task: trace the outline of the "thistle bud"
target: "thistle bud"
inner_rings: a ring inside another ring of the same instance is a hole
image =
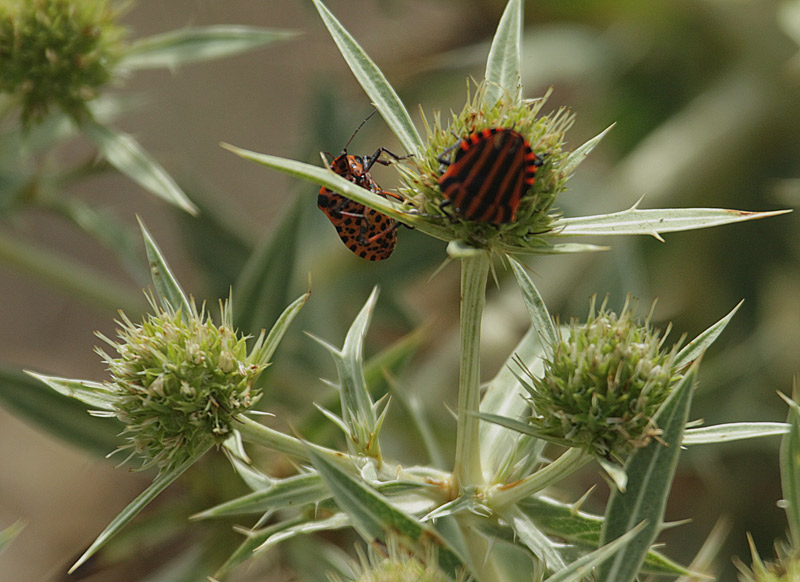
[[[552,210],[558,194],[564,190],[568,175],[558,169],[568,153],[564,149],[565,133],[573,122],[573,114],[562,108],[549,115],[539,115],[548,97],[518,102],[507,96],[488,106],[483,100],[483,86],[479,86],[474,96],[469,98],[463,110],[444,122],[437,111],[431,124],[424,120],[427,133],[426,143],[419,151],[398,165],[405,187],[400,190],[421,215],[448,229],[450,240],[463,240],[481,248],[524,251],[543,246],[552,221],[558,216]],[[475,192],[469,192],[469,201],[462,204],[456,202],[442,189],[441,178],[449,169],[458,185],[481,182],[482,186]],[[489,163],[483,155],[476,153],[474,160],[466,154],[470,149],[494,150]],[[503,135],[487,146],[488,131]],[[493,207],[488,211],[469,211],[467,207],[476,208]],[[464,154],[464,161],[458,162],[460,154]]]
[[[749,568],[739,559],[734,560],[740,572],[739,578],[740,582],[791,582],[800,579],[800,551],[791,547],[788,543],[779,540],[775,544],[776,559],[772,561],[765,561],[759,556],[752,538],[748,533],[752,560],[752,564]]]
[[[122,313],[116,341],[98,335],[118,353],[114,358],[101,349],[96,349],[107,365],[112,378],[105,385],[117,398],[115,405],[117,418],[125,424],[124,436],[128,436],[128,444],[121,447],[143,458],[143,468],[154,465],[161,469],[172,467],[226,439],[235,427],[235,416],[252,408],[262,395],[255,387],[256,380],[268,364],[261,349],[262,337],[248,354],[246,342],[248,338],[237,333],[232,327],[232,316],[227,304],[221,304],[222,324],[216,325],[210,315],[192,305],[189,313],[157,307],[151,299],[155,312],[136,325]]]
[[[669,329],[662,334],[650,325],[650,315],[643,322],[637,318],[628,299],[619,315],[607,310],[604,301],[597,313],[593,297],[589,315],[585,323],[572,322],[554,346],[541,378],[531,377],[532,383],[528,388],[533,415],[530,422],[544,434],[567,444],[584,449],[596,456],[621,461],[633,448],[646,445],[659,432],[652,419],[681,375],[673,364],[681,341],[665,351],[664,345]]]
[[[122,28],[116,24],[117,13],[111,8],[107,0],[0,0],[0,92],[9,94],[20,102],[22,122],[27,125],[44,117],[54,105],[74,119],[79,119],[88,113],[87,102],[95,98],[100,88],[111,80],[114,66],[121,51]]]
[[[357,549],[358,561],[350,564],[355,576],[346,578],[348,582],[453,582],[452,578],[439,569],[437,562],[437,552],[432,545],[427,545],[423,555],[417,555],[404,548],[397,538],[389,537],[386,547],[370,546],[367,555],[361,549]],[[329,574],[329,582],[344,582],[342,578],[334,574]],[[460,576],[456,582],[463,582],[464,577]]]

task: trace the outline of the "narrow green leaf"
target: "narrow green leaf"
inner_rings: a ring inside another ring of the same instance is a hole
[[[497,482],[506,482],[512,478],[511,471],[520,476],[527,474],[539,460],[545,442],[538,439],[524,438],[494,423],[484,422],[480,428],[481,458],[483,470],[493,477],[488,481]],[[481,400],[480,412],[508,418],[519,418],[528,406],[524,398],[525,390],[518,380],[513,370],[516,365],[513,360],[518,357],[533,372],[541,362],[542,347],[538,331],[531,327],[513,351],[511,356],[500,369],[496,376],[489,383]]]
[[[87,380],[76,380],[35,373],[27,370],[26,374],[44,383],[57,392],[63,395],[80,401],[96,409],[111,411],[115,410],[114,403],[117,399],[108,388],[101,383]]]
[[[121,445],[121,440],[118,436],[123,427],[115,418],[96,418],[87,413],[87,405],[102,410],[110,410],[108,399],[104,396],[107,392],[101,384],[87,381],[71,380],[32,373],[0,368],[0,400],[10,410],[64,441],[102,458]]]
[[[349,515],[354,526],[367,541],[379,540],[385,542],[388,535],[396,535],[416,546],[417,550],[423,550],[424,544],[431,543],[437,547],[439,565],[444,571],[453,576],[467,569],[463,560],[437,531],[395,507],[377,492],[367,486],[359,479],[352,476],[313,446],[308,446],[308,452],[311,462],[319,472],[339,507]]]
[[[350,436],[348,444],[356,448],[359,454],[380,458],[377,421],[373,403],[366,384],[363,367],[363,344],[371,316],[377,299],[378,291],[376,286],[367,301],[349,329],[341,351],[325,342],[318,340],[321,345],[326,348],[333,357],[339,378],[339,390],[341,401],[342,417]],[[336,417],[330,417],[334,422]]]
[[[306,448],[302,441],[296,438],[265,426],[245,416],[241,415],[237,417],[237,430],[241,435],[242,439],[246,442],[265,447],[271,450],[292,456],[302,460],[306,460]]]
[[[129,71],[158,68],[166,68],[173,69],[181,65],[231,56],[258,48],[271,43],[287,40],[299,35],[296,31],[259,28],[237,25],[218,25],[205,27],[177,30],[137,40],[121,59],[119,66]]]
[[[222,147],[243,158],[280,171],[292,176],[307,180],[330,189],[380,212],[401,220],[405,218],[405,214],[386,198],[377,195],[332,172],[329,168],[317,166],[297,161],[243,149],[221,142]]]
[[[291,281],[297,256],[297,246],[299,227],[306,199],[297,197],[286,214],[278,224],[249,257],[234,285],[235,324],[237,328],[254,333],[259,329],[270,327],[282,311],[288,300]]]
[[[520,69],[521,40],[523,17],[523,4],[521,0],[509,0],[500,21],[491,46],[487,61],[485,76],[486,84],[483,99],[486,105],[492,106],[501,98],[508,97],[514,102],[518,102],[522,95],[522,89]]]
[[[608,503],[600,542],[604,544],[619,537],[641,522],[645,522],[645,531],[621,551],[609,562],[605,562],[598,570],[598,580],[602,582],[630,582],[636,578],[651,546],[662,527],[665,508],[680,453],[680,444],[688,417],[697,370],[695,362],[654,416],[653,421],[663,432],[658,440],[653,440],[648,446],[634,450],[626,464],[628,486],[625,494],[614,488]]]
[[[718,338],[743,303],[743,299],[724,317],[700,334],[688,344],[681,349],[674,362],[674,366],[678,369],[688,365],[697,358],[701,356],[706,349]]]
[[[558,167],[559,172],[568,176],[573,173],[577,167],[593,150],[606,135],[614,126],[614,123],[590,140],[589,140],[571,152]]]
[[[221,579],[236,566],[268,550],[278,543],[300,535],[309,534],[322,531],[331,531],[344,528],[351,525],[349,518],[346,514],[339,513],[327,518],[317,520],[312,518],[302,517],[280,522],[258,531],[247,532],[247,538],[226,561],[215,574],[215,578]]]
[[[367,301],[349,329],[341,351],[330,344],[313,336],[318,343],[327,349],[333,358],[339,379],[338,388],[344,426],[349,437],[348,442],[351,451],[374,458],[381,458],[379,435],[379,420],[376,416],[375,408],[366,383],[363,365],[363,343],[378,294],[378,288],[375,287]],[[334,415],[321,409],[333,422],[342,426]]]
[[[308,473],[277,480],[269,487],[223,503],[192,516],[192,519],[203,519],[224,517],[236,515],[261,514],[268,511],[291,507],[298,507],[311,503],[316,503],[331,496],[319,475],[315,473]]]
[[[565,479],[594,458],[590,454],[582,449],[571,447],[560,455],[556,459],[523,478],[511,483],[492,485],[485,494],[485,502],[488,507],[498,510],[514,505],[531,496]]]
[[[552,571],[562,570],[566,566],[556,547],[556,543],[538,529],[530,518],[516,507],[512,506],[509,510],[501,512],[501,516],[510,526],[519,540],[538,558],[543,561],[546,567]]]
[[[790,429],[782,440],[780,450],[780,468],[784,510],[786,511],[792,545],[795,548],[800,547],[800,407],[795,401],[785,398],[789,404],[789,409],[787,421]],[[799,397],[796,383],[793,392],[793,398]]]
[[[612,247],[600,245],[576,243],[571,243],[551,244],[528,248],[523,248],[506,244],[501,241],[493,241],[493,246],[496,250],[515,255],[557,255],[572,254],[590,252],[601,252],[609,250]]]
[[[563,539],[579,548],[584,553],[598,548],[600,541],[603,517],[581,511],[575,505],[563,503],[541,495],[533,495],[519,502],[518,506],[536,525],[539,529],[548,535]],[[655,551],[651,550],[648,554],[642,570],[651,574],[684,575],[689,572],[685,567],[669,559]]]
[[[781,3],[776,7],[777,11],[777,20],[784,32],[793,39],[795,43],[800,44],[800,2],[795,0]],[[797,53],[794,57],[794,62],[797,63]]]
[[[764,422],[744,422],[714,425],[706,427],[685,429],[682,442],[683,446],[728,442],[746,439],[789,434],[791,429],[790,425],[786,423]]]
[[[191,305],[158,246],[141,219],[138,219],[144,241],[152,278],[159,301],[175,310],[182,310],[185,319],[193,311]]]
[[[86,119],[81,124],[81,129],[90,138],[104,158],[119,171],[153,194],[167,202],[176,206],[191,214],[196,214],[197,209],[173,179],[166,171],[133,137],[92,120]]]
[[[433,521],[458,514],[476,510],[476,503],[474,499],[466,496],[461,496],[453,500],[444,503],[435,508],[421,518],[421,522]]]
[[[134,232],[109,212],[108,209],[89,204],[80,199],[72,198],[61,198],[58,202],[59,210],[84,232],[112,251],[120,262],[132,276],[137,277],[145,274],[144,265],[138,248],[138,238]]]
[[[450,240],[450,233],[448,229],[434,224],[428,220],[402,210],[387,199],[356,185],[352,182],[336,174],[329,169],[297,161],[255,152],[223,143],[222,147],[243,158],[328,188],[354,201],[376,210],[432,236],[446,241]]]
[[[341,354],[342,366],[339,370],[342,383],[342,410],[354,412],[361,418],[368,419],[374,426],[375,418],[371,397],[367,388],[363,368],[363,345],[369,325],[378,297],[378,288],[374,287],[370,295],[348,331],[344,343]]]
[[[637,208],[638,203],[631,208],[621,212],[594,216],[565,218],[554,222],[552,226],[562,236],[633,235],[650,235],[661,240],[660,233],[690,230],[710,227],[750,220],[765,218],[784,214],[791,211],[785,210],[766,212],[755,212],[710,208],[653,209],[643,210]]]
[[[206,450],[200,452],[175,468],[160,473],[147,489],[138,496],[117,516],[110,523],[69,570],[67,573],[71,574],[99,550],[113,537],[131,521],[153,500],[206,452],[212,447],[209,446]]]
[[[305,304],[310,294],[310,291],[299,297],[286,308],[276,320],[259,349],[261,357],[265,360],[270,360],[291,323]]]
[[[320,0],[313,0],[314,4],[346,62],[365,92],[408,153],[413,153],[422,145],[422,141],[404,105],[381,71],[355,40]]]
[[[499,415],[480,412],[476,415],[479,419],[517,432],[526,435],[564,446],[572,446],[568,440],[554,437],[543,431],[523,421]]]
[[[509,261],[517,281],[534,328],[541,334],[543,340],[542,344],[547,355],[552,354],[552,349],[560,339],[557,329],[541,295],[530,277],[526,267],[510,256]]]
[[[641,523],[621,536],[609,543],[572,562],[566,567],[547,578],[545,582],[579,582],[586,579],[593,569],[613,556],[633,540],[638,535],[643,531],[645,523]]]
[[[268,488],[273,484],[275,480],[259,470],[258,468],[251,464],[250,460],[244,452],[244,444],[240,433],[236,430],[223,444],[223,451],[231,464],[234,470],[246,487],[253,491],[260,491]]]

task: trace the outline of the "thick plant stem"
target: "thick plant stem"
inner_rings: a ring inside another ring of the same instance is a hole
[[[497,562],[491,552],[491,547],[487,540],[475,531],[469,524],[473,517],[470,516],[465,519],[460,519],[459,523],[464,534],[464,540],[468,553],[472,560],[478,580],[482,582],[503,582],[504,578],[499,571]]]
[[[489,253],[479,252],[462,257],[460,328],[461,334],[460,378],[457,417],[457,431],[455,464],[453,474],[460,492],[483,483],[480,456],[479,427],[480,422],[476,414],[479,410],[480,398],[480,339],[482,314],[485,302],[485,291],[490,263]]]
[[[274,451],[286,454],[295,457],[304,461],[308,461],[308,452],[307,448],[302,441],[293,437],[267,427],[243,415],[239,415],[236,420],[240,421],[237,427],[244,441],[268,448]]]
[[[495,486],[489,489],[486,494],[486,503],[492,509],[498,511],[524,499],[563,479],[593,459],[590,455],[581,449],[575,448],[570,448],[555,460],[541,469],[525,478],[510,485]]]

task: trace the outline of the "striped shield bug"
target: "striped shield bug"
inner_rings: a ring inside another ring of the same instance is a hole
[[[534,182],[536,173],[543,162],[543,158],[533,153],[529,143],[520,133],[508,128],[488,128],[461,139],[441,154],[438,159],[441,164],[438,184],[446,200],[443,205],[452,205],[455,214],[465,219],[497,225],[514,221],[521,199]]]

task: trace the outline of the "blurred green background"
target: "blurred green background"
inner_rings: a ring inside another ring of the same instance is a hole
[[[311,403],[329,400],[330,392],[317,378],[334,376],[329,357],[301,332],[305,330],[337,345],[375,283],[383,290],[367,343],[369,357],[421,325],[427,329],[421,351],[398,377],[398,387],[423,398],[445,437],[454,426],[442,402],[454,404],[457,349],[458,270],[452,264],[430,279],[445,257],[443,244],[403,228],[392,259],[378,264],[363,263],[344,248],[316,204],[316,188],[239,159],[219,147],[220,140],[257,151],[318,163],[320,151],[337,153],[372,108],[307,1],[172,0],[168,3],[138,2],[123,18],[134,39],[187,26],[234,23],[299,30],[300,37],[241,56],[166,72],[137,72],[120,92],[146,97],[145,104],[115,121],[152,152],[205,210],[199,220],[177,213],[119,175],[110,174],[75,184],[63,194],[105,209],[135,230],[135,213],[141,216],[163,248],[185,289],[210,302],[225,296],[249,254],[293,211],[300,227],[280,244],[298,246],[288,285],[288,298],[302,294],[311,278],[312,297],[275,357],[264,406],[285,422],[330,439]],[[578,114],[567,143],[574,148],[615,122],[616,126],[578,171],[558,205],[566,217],[627,209],[645,194],[641,207],[721,207],[754,210],[794,208],[800,200],[800,3],[753,0],[545,1],[527,1],[523,72],[527,98],[555,89],[545,111],[566,105]],[[591,241],[614,246],[603,254],[534,258],[528,261],[549,308],[563,319],[585,315],[590,294],[609,294],[616,309],[630,292],[645,306],[658,297],[657,322],[693,337],[745,299],[742,309],[705,359],[692,416],[709,424],[749,420],[783,421],[786,410],[775,391],[789,392],[800,361],[800,216],[790,216],[668,236],[665,243],[648,238]],[[44,429],[0,408],[0,527],[24,516],[28,528],[0,558],[4,580],[58,580],[73,559],[149,480],[53,438]],[[327,5],[376,61],[419,122],[418,111],[461,109],[468,77],[481,79],[489,42],[505,3],[500,0],[330,0]],[[731,555],[749,561],[744,532],[751,531],[762,555],[770,556],[773,540],[784,535],[776,438],[692,449],[684,454],[666,517],[673,520],[692,518],[692,522],[665,533],[666,553],[688,564],[719,517],[731,519],[731,533],[720,555],[721,580],[735,580]],[[6,262],[0,262],[0,360],[5,365],[69,377],[103,379],[102,363],[93,353],[95,329],[113,335],[115,311],[58,289]],[[123,268],[114,255],[64,221],[44,211],[3,207],[2,234],[35,248],[79,260],[130,290],[134,318],[147,273]],[[525,310],[509,274],[499,270],[500,286],[491,288],[484,323],[484,378],[490,378],[525,331]],[[224,463],[209,461],[209,471],[169,490],[163,503],[182,516],[217,501],[215,485],[232,480]],[[350,153],[372,153],[379,144],[400,153],[399,145],[376,116],[350,145]],[[399,437],[386,453],[408,463],[426,461],[419,442]],[[76,140],[57,154],[65,164],[93,154],[86,140]],[[570,491],[556,494],[570,501],[599,479],[593,469]],[[291,580],[289,558],[256,580]],[[133,571],[114,570],[117,580],[142,580],[142,556]],[[599,511],[608,489],[602,481],[588,508]],[[393,186],[391,169],[377,168],[374,175],[384,188]],[[207,534],[201,525],[188,525],[192,541]],[[80,572],[71,579],[106,580]],[[402,406],[397,406],[396,428],[402,428]]]

